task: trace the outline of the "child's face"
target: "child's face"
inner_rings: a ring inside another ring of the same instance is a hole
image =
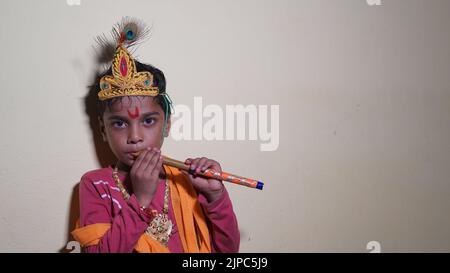
[[[160,105],[155,101],[153,97],[124,97],[113,104],[110,110],[107,107],[100,122],[101,132],[104,140],[107,141],[112,151],[121,162],[129,166],[133,164],[136,158],[132,153],[142,150],[148,147],[161,149],[163,142],[164,112]],[[170,117],[167,122],[166,137],[170,129]]]

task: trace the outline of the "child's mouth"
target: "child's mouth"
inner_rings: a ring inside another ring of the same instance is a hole
[[[138,151],[130,153],[130,154],[135,160],[143,151],[144,150],[139,150],[141,151]]]

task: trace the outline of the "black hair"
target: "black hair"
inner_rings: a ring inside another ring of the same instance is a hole
[[[135,60],[135,63],[137,72],[146,71],[150,72],[153,76],[153,86],[158,87],[159,93],[157,96],[153,97],[157,103],[168,116],[164,118],[166,120],[170,117],[171,111],[171,102],[165,97],[166,93],[166,81],[163,72],[159,69],[149,64],[141,63]],[[123,97],[117,97],[109,99],[102,101],[97,98],[97,114],[101,120],[107,107],[110,110],[113,104],[118,101],[122,101]],[[112,68],[110,67],[107,71],[98,78],[100,78],[106,75],[112,75]],[[100,91],[99,86],[97,91]]]

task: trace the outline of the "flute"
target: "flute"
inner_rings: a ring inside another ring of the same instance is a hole
[[[257,189],[262,190],[264,183],[253,179],[243,177],[225,172],[221,172],[211,169],[206,169],[205,171],[195,172],[195,174],[209,178],[212,178],[233,183]],[[193,173],[189,166],[183,162],[173,159],[163,155],[163,164],[170,166],[187,171]]]
[[[163,155],[163,164],[174,167],[179,169],[184,170],[190,173],[194,173],[203,177],[217,179],[223,181],[229,182],[261,190],[263,189],[264,183],[253,179],[243,177],[225,172],[221,172],[211,169],[206,169],[205,171],[197,172],[190,169],[190,166],[181,161],[176,160]],[[135,158],[143,151],[139,151],[132,154]]]

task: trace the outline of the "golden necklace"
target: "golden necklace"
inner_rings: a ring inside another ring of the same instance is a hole
[[[168,205],[169,195],[169,185],[167,177],[165,180],[165,187],[164,202],[163,213],[159,213],[155,210],[152,211],[153,218],[146,230],[146,233],[151,236],[151,237],[165,246],[167,246],[168,242],[170,238],[173,226],[172,221],[168,217],[168,211],[169,203]],[[131,195],[128,193],[119,177],[118,172],[118,164],[116,164],[112,175],[123,196],[123,197],[127,202]]]

